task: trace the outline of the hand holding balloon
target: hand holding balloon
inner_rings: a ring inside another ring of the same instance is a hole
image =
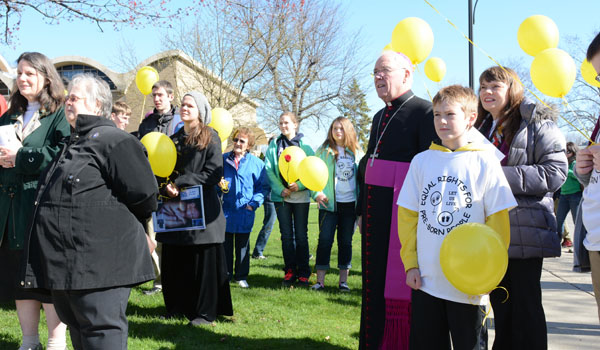
[[[582,149],[577,152],[576,157],[576,173],[583,175],[590,173],[594,167],[594,161],[593,163],[594,158],[590,150],[593,147],[600,147],[598,146],[590,146],[592,147]]]
[[[297,192],[299,189],[299,187],[297,183],[295,182],[288,184],[288,188],[290,192]]]
[[[166,191],[169,197],[174,198],[178,196],[179,194],[179,190],[177,186],[173,183],[169,183],[165,188]]]

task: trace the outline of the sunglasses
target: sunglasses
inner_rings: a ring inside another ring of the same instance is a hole
[[[234,138],[232,139],[233,143],[237,143],[238,142],[242,144],[245,144],[246,142],[247,141],[242,139],[236,138]]]
[[[597,76],[596,74],[595,80],[600,83],[600,74],[598,74]]]

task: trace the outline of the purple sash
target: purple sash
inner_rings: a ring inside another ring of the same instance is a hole
[[[410,310],[411,290],[406,284],[406,273],[400,255],[401,244],[399,240],[397,214],[398,207],[396,203],[399,193],[409,168],[410,163],[375,159],[372,167],[371,160],[367,161],[365,180],[366,184],[384,187],[393,187],[394,191],[392,207],[392,213],[388,255],[384,296],[386,300],[386,318],[384,334],[381,344],[381,349],[408,349],[408,344],[410,325]]]

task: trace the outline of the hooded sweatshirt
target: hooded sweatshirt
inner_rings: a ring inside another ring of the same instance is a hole
[[[442,299],[469,304],[482,302],[480,297],[471,297],[452,286],[441,270],[439,255],[441,246],[445,238],[455,227],[467,223],[484,223],[496,230],[508,247],[510,236],[510,227],[508,217],[508,210],[517,204],[502,170],[498,158],[493,155],[493,146],[476,143],[470,143],[454,151],[433,142],[428,150],[418,154],[411,163],[398,198],[398,230],[401,243],[401,256],[406,271],[415,268],[419,268],[422,281],[422,290],[431,295]]]

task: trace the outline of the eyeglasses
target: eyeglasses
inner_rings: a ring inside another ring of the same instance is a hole
[[[372,77],[381,76],[386,76],[390,74],[390,73],[399,69],[407,69],[405,68],[401,68],[393,69],[388,67],[384,67],[381,69],[374,69],[373,73],[371,75]]]
[[[85,100],[85,97],[79,97],[75,95],[69,94],[71,95],[66,96],[66,102],[76,103],[80,100]]]
[[[233,143],[237,143],[238,142],[242,144],[245,144],[246,142],[246,140],[237,138],[234,138],[232,139]]]

